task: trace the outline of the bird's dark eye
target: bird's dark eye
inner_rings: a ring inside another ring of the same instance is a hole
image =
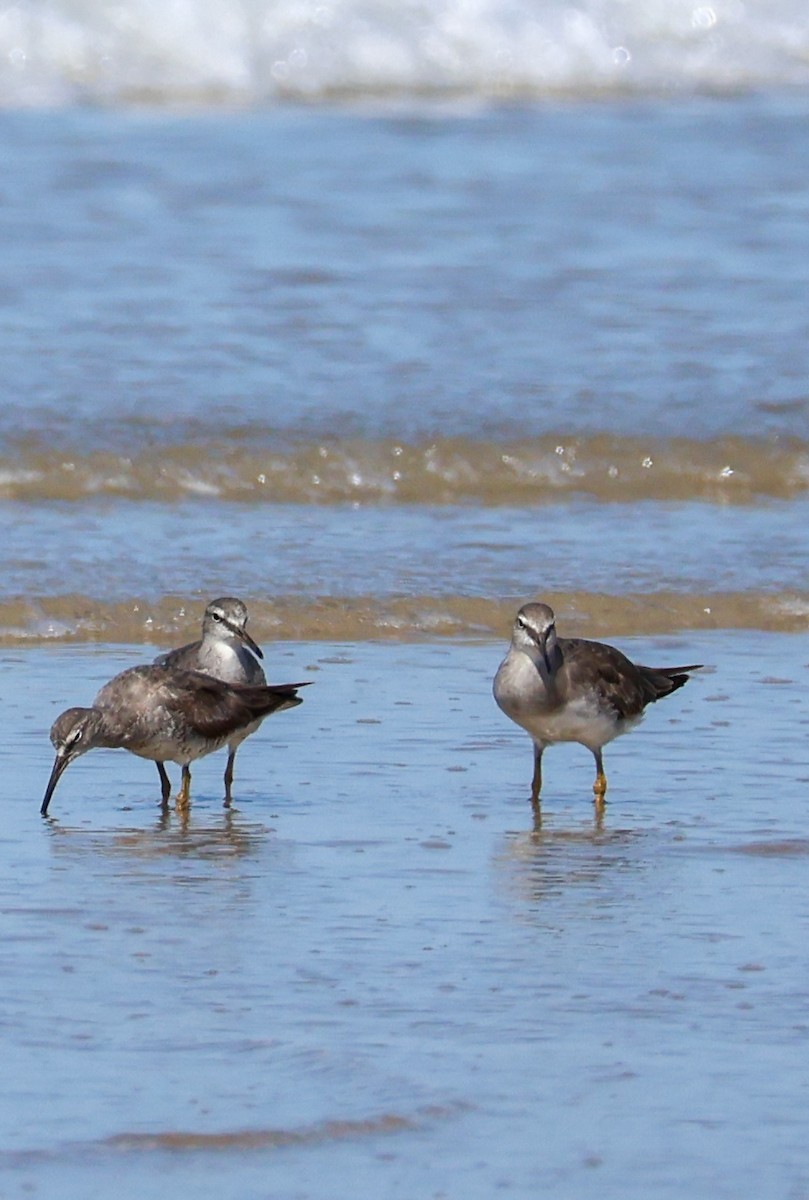
[[[221,614],[217,612],[214,612],[211,614],[213,621],[218,622],[222,620]]]
[[[519,627],[524,628],[526,624],[524,619],[522,616],[518,616],[516,622]]]

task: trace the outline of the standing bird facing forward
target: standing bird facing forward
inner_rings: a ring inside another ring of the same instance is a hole
[[[174,761],[182,766],[182,785],[176,801],[179,809],[188,805],[190,794],[190,763],[222,747],[272,712],[301,704],[296,690],[304,684],[264,686],[233,686],[200,672],[179,670],[159,665],[141,665],[121,672],[101,688],[91,707],[67,709],[56,719],[49,735],[57,753],[40,810],[44,817],[59,779],[69,764],[82,754],[94,748],[121,748],[155,762]],[[167,804],[168,794],[163,790],[163,804]]]
[[[258,660],[263,658],[263,652],[246,630],[248,615],[246,605],[236,597],[223,597],[210,602],[204,612],[201,639],[163,654],[155,660],[156,664],[183,670],[199,671],[231,684],[250,685],[266,685],[265,674]],[[224,806],[230,807],[232,799],[232,786],[236,751],[243,741],[258,729],[261,723],[260,719],[234,735],[228,742],[229,753],[224,776],[225,790]],[[171,786],[163,764],[157,761],[164,800],[170,795]]]
[[[642,721],[646,706],[678,690],[699,666],[651,668],[634,663],[613,646],[583,639],[557,637],[553,610],[545,603],[528,603],[519,610],[513,628],[511,645],[493,680],[494,699],[505,714],[527,731],[534,742],[534,769],[531,793],[532,805],[538,809],[542,778],[541,761],[546,746],[570,740],[586,746],[594,755],[597,773],[593,787],[597,807],[603,807],[607,784],[602,761],[602,746]]]

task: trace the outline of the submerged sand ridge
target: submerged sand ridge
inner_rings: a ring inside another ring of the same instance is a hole
[[[380,640],[403,641],[442,638],[487,638],[506,635],[516,608],[526,596],[500,599],[426,595],[378,597],[285,596],[267,600],[247,596],[252,631],[259,641],[333,641]],[[809,624],[809,593],[787,592],[779,594],[738,592],[685,595],[672,592],[615,596],[585,593],[559,593],[551,591],[541,594],[563,616],[566,630],[572,635],[599,638],[670,634],[689,631],[757,629],[774,632],[799,632]],[[154,602],[139,597],[114,604],[75,594],[34,600],[22,598],[0,601],[0,645],[59,643],[141,643],[149,655],[154,647],[166,647],[197,634],[201,604],[196,597],[168,597]]]

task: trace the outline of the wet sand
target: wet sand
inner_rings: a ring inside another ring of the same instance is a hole
[[[685,636],[619,641],[640,660],[700,659],[714,668],[650,712],[643,727],[607,748],[608,804],[603,826],[593,820],[590,755],[576,746],[547,753],[543,821],[536,828],[527,799],[532,759],[528,739],[498,713],[488,691],[503,643],[287,645],[271,647],[272,675],[316,679],[301,708],[272,718],[239,752],[234,811],[221,809],[222,755],[197,763],[190,816],[161,816],[155,768],[121,752],[93,752],[66,771],[45,822],[37,811],[52,760],[46,729],[60,708],[90,700],[101,680],[143,656],[143,647],[91,646],[4,650],[0,685],[7,728],[0,751],[6,786],[1,876],[4,1065],[0,1111],[0,1195],[159,1197],[167,1190],[199,1197],[489,1197],[495,1193],[609,1198],[802,1195],[809,1183],[805,1094],[807,876],[809,849],[806,821],[809,636],[705,631]]]

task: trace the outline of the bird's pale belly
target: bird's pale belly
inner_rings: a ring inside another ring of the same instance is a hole
[[[125,744],[125,748],[135,755],[152,761],[163,762],[188,763],[219,749],[227,743],[227,737],[204,739],[191,737],[179,741],[175,738],[165,740],[158,738],[145,742]]]
[[[577,742],[591,749],[599,748],[634,726],[640,718],[623,722],[613,713],[600,707],[594,695],[586,695],[567,705],[553,705],[545,688],[537,685],[537,676],[528,676],[530,687],[525,687],[526,676],[514,687],[511,680],[502,680],[496,694],[498,703],[507,716],[526,730],[538,743],[549,745],[559,742]]]
[[[515,718],[531,735],[535,740],[545,745],[561,742],[575,742],[596,750],[634,726],[640,718],[625,722],[599,710],[593,703],[584,700],[544,713],[525,714]]]

